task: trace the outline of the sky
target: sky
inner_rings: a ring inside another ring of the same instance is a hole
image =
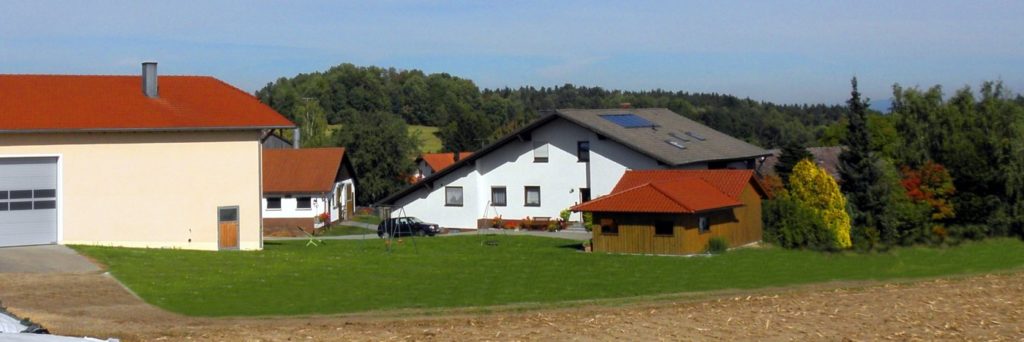
[[[4,1],[0,2],[0,73],[37,74],[139,74],[142,61],[158,61],[160,74],[211,75],[252,93],[277,78],[318,71],[343,63],[443,72],[472,80],[482,88],[561,85],[566,83],[629,90],[665,89],[675,91],[722,93],[779,103],[841,103],[849,97],[851,77],[857,76],[862,94],[873,99],[889,99],[892,85],[928,87],[941,84],[947,94],[968,85],[977,89],[984,80],[1000,80],[1014,92],[1024,92],[1024,1],[593,1],[236,1]]]

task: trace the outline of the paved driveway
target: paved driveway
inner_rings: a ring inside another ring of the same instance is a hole
[[[95,272],[100,270],[97,266],[68,247],[57,245],[43,245],[39,246],[9,247],[0,248],[0,273],[82,273]]]

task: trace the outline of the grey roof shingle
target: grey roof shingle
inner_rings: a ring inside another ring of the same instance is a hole
[[[631,109],[561,109],[540,118],[444,169],[377,202],[377,205],[393,204],[399,199],[422,187],[432,187],[433,182],[465,165],[471,165],[476,160],[512,141],[558,118],[568,120],[655,159],[669,166],[680,166],[702,162],[741,160],[771,155],[769,151],[724,134],[664,108]],[[654,123],[657,127],[626,128],[600,117],[609,114],[634,114]],[[682,142],[686,149],[680,149],[666,142],[671,139]],[[692,133],[703,140],[687,135],[687,131]],[[673,133],[682,138],[673,137]]]
[[[650,156],[668,165],[677,166],[701,162],[744,159],[770,155],[768,151],[710,128],[664,108],[629,109],[560,109],[554,114],[588,128],[602,135]],[[634,114],[654,123],[656,127],[627,128],[601,117],[610,114]],[[668,143],[668,139],[682,143],[685,149],[681,149]],[[688,135],[688,131],[705,140]]]

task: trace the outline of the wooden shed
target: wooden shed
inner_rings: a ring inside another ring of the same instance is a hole
[[[593,250],[601,252],[655,254],[693,254],[705,251],[709,240],[717,236],[725,238],[732,247],[762,240],[761,200],[768,195],[751,170],[637,170],[626,172],[611,193],[588,202],[575,206],[572,210],[593,213],[593,223],[600,226],[593,229]]]

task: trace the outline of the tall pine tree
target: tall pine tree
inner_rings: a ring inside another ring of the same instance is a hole
[[[777,163],[774,167],[776,173],[784,182],[788,183],[789,176],[796,164],[805,159],[813,159],[813,157],[804,145],[798,141],[792,141],[783,146]]]
[[[851,98],[847,102],[849,110],[848,131],[843,141],[845,148],[839,157],[840,164],[839,169],[842,181],[842,190],[846,195],[853,210],[853,227],[851,235],[855,246],[864,247],[870,247],[877,241],[878,235],[877,219],[883,215],[886,195],[886,188],[880,181],[882,175],[877,158],[871,151],[871,138],[867,123],[867,101],[861,99],[857,84],[857,80],[854,76],[851,82],[852,87]]]

